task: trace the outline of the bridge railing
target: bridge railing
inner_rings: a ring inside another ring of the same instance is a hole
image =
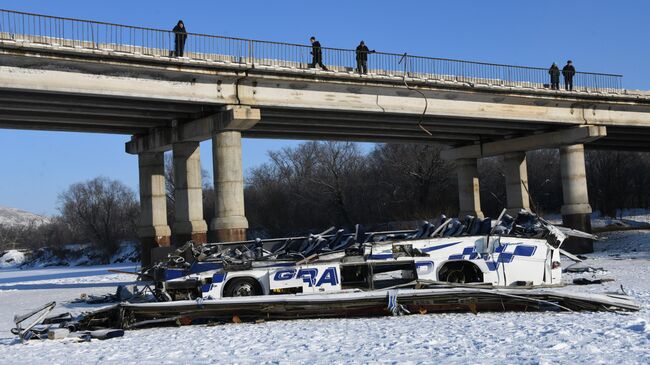
[[[26,13],[0,9],[0,39],[6,39],[90,50],[104,50],[164,58],[174,58],[175,35],[172,31]],[[368,74],[376,76],[413,78],[441,82],[479,84],[510,87],[522,87],[543,89],[549,87],[550,77],[546,68],[529,67],[416,56],[403,54],[377,52],[368,54]],[[249,67],[273,67],[293,69],[307,69],[312,60],[311,47],[304,45],[188,33],[184,49],[184,57],[191,59],[229,63]],[[619,92],[623,90],[621,75],[597,73],[577,72],[573,81],[575,91],[592,92]],[[330,71],[355,74],[357,65],[355,50],[323,47],[323,62]]]

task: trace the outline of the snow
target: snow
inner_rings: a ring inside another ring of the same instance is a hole
[[[591,224],[593,228],[618,227],[650,228],[650,210],[646,209],[625,209],[617,211],[617,217],[608,217],[597,211],[591,214]],[[562,216],[559,214],[547,214],[542,217],[553,224],[562,224]]]
[[[8,269],[15,268],[23,264],[25,260],[25,256],[24,253],[18,250],[8,250],[4,254],[0,254],[0,269]]]
[[[14,208],[0,206],[0,225],[14,226],[18,226],[22,225],[26,226],[32,224],[38,225],[51,222],[50,219],[44,216],[39,215],[18,209]]]
[[[30,268],[41,268],[53,266],[82,266],[97,265],[106,262],[103,258],[103,254],[89,243],[84,244],[70,244],[59,248],[53,249],[47,247],[32,251],[28,250],[23,250],[24,257],[22,264],[18,265],[21,269]],[[107,261],[114,264],[118,263],[135,262],[139,260],[139,243],[126,241],[121,243],[116,253],[109,258]],[[0,262],[5,260],[0,256]]]
[[[134,271],[133,264],[83,267],[47,268],[27,270],[0,270],[0,363],[23,363],[45,364],[69,362],[95,364],[137,363],[141,364],[220,363],[264,364],[269,363],[428,363],[462,364],[471,363],[532,363],[539,364],[562,363],[603,363],[650,364],[650,263],[650,231],[624,231],[603,234],[603,240],[596,243],[597,252],[589,255],[586,264],[604,269],[590,274],[563,274],[568,283],[575,277],[615,278],[603,285],[570,286],[560,289],[574,292],[601,293],[623,289],[643,306],[641,312],[625,313],[514,313],[455,313],[396,317],[305,320],[149,329],[127,332],[123,338],[83,343],[68,341],[33,341],[24,345],[17,342],[9,332],[14,314],[25,312],[51,300],[58,300],[57,312],[70,311],[77,312],[87,309],[87,305],[64,303],[82,294],[103,294],[113,291],[116,285],[131,282],[134,276],[107,273],[108,267]],[[572,262],[564,261],[562,265],[567,266]]]

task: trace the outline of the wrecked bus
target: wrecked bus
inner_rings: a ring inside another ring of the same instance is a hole
[[[463,220],[440,218],[436,224],[425,222],[419,229],[410,231],[366,232],[358,225],[353,233],[331,229],[319,234],[302,237],[197,245],[190,242],[171,255],[168,259],[147,271],[155,279],[155,292],[159,300],[211,299],[258,295],[323,293],[350,290],[368,290],[415,286],[418,282],[475,283],[483,283],[498,287],[554,285],[561,283],[560,246],[568,235],[591,236],[584,233],[554,226],[533,214],[523,211],[513,218],[504,213],[496,220],[467,217]]]

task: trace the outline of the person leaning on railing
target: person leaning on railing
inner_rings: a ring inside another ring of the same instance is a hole
[[[177,24],[172,31],[174,32],[175,38],[174,57],[183,57],[184,51],[184,47],[187,37],[187,33],[186,29],[182,20],[179,20]]]
[[[559,90],[560,74],[560,70],[556,63],[553,63],[548,72],[549,72],[550,78],[550,85],[552,90]]]
[[[361,74],[367,74],[368,70],[367,64],[368,58],[368,53],[375,53],[375,50],[370,51],[363,41],[363,39],[357,47],[356,51],[357,71]]]

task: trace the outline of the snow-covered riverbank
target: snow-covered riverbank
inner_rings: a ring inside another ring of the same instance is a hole
[[[18,270],[0,270],[0,363],[121,363],[157,364],[164,363],[352,363],[378,362],[466,364],[473,363],[650,363],[650,231],[627,231],[604,234],[604,240],[596,244],[597,252],[590,255],[589,265],[604,269],[593,274],[566,274],[565,279],[570,282],[573,277],[605,277],[616,279],[603,285],[569,286],[561,290],[597,292],[624,290],[643,305],[642,311],[628,314],[602,313],[499,313],[417,315],[401,317],[334,319],[268,322],[259,324],[231,324],[219,326],[197,326],[130,331],[122,338],[86,343],[47,341],[20,345],[9,333],[14,313],[20,313],[51,300],[57,300],[60,304],[56,311],[81,311],[88,307],[63,303],[78,297],[81,293],[102,294],[113,291],[117,284],[132,282],[133,276],[107,273],[107,266]],[[134,264],[109,266],[133,272]]]

